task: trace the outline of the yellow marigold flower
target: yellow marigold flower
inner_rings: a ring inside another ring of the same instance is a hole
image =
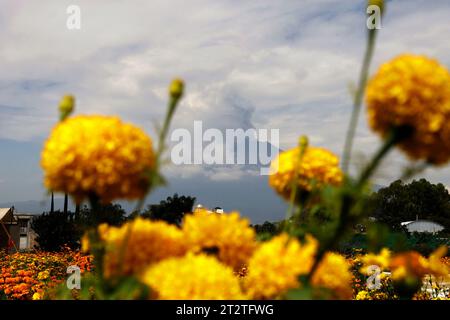
[[[84,252],[89,252],[90,248],[90,243],[89,238],[87,234],[84,234],[81,239],[81,251]]]
[[[271,167],[272,173],[269,177],[269,184],[281,195],[286,199],[290,198],[293,182],[297,174],[297,182],[299,190],[310,191],[316,188],[320,188],[326,185],[340,185],[343,179],[343,174],[339,166],[339,161],[338,157],[326,149],[314,147],[306,147],[303,155],[300,160],[300,148],[298,147],[280,153],[277,158],[272,161]]]
[[[41,165],[45,172],[44,183],[48,189],[71,194],[78,203],[91,194],[95,194],[104,202],[109,202],[117,198],[132,199],[140,198],[144,196],[149,185],[148,173],[154,168],[155,158],[152,148],[152,141],[142,130],[130,124],[123,123],[118,117],[94,116],[78,116],[64,120],[54,128],[43,149],[41,159]]]
[[[360,271],[364,274],[368,274],[368,267],[372,265],[376,265],[377,266],[382,270],[388,270],[390,265],[391,253],[389,249],[385,248],[383,248],[380,252],[379,254],[368,253],[361,258],[363,265],[363,266]]]
[[[434,275],[437,276],[441,276],[448,277],[450,273],[450,269],[448,265],[443,262],[442,259],[446,255],[447,251],[447,247],[443,245],[437,249],[430,255],[428,259],[428,263],[429,273]]]
[[[309,272],[314,262],[314,257],[318,247],[318,242],[313,237],[308,235],[304,244],[301,244],[298,240],[283,233],[273,238],[269,241],[262,243],[249,260],[247,276],[242,280],[247,293],[254,299],[272,299],[284,294],[290,289],[296,288],[300,285],[298,281],[298,276]]]
[[[99,233],[100,239],[104,242],[106,249],[104,257],[104,270],[105,278],[120,273],[125,275],[138,274],[146,267],[151,264],[158,262],[169,257],[180,256],[184,255],[186,251],[183,234],[181,230],[176,227],[161,221],[152,221],[140,218],[136,219],[119,227],[110,227],[104,224],[99,227]],[[123,252],[123,259],[121,264],[121,256]]]
[[[366,94],[369,124],[373,130],[385,137],[392,128],[403,126],[411,127],[413,131],[412,135],[399,144],[400,148],[405,151],[411,159],[423,159],[435,164],[442,164],[450,160],[450,74],[447,69],[436,61],[423,56],[409,55],[405,54],[397,57],[391,61],[382,65],[378,72],[368,83]]]
[[[192,214],[186,216],[183,225],[184,236],[186,243],[191,251],[195,253],[204,252],[215,253],[220,261],[234,268],[238,268],[242,266],[252,254],[257,244],[254,229],[249,225],[249,221],[240,217],[238,212],[234,212],[227,214],[221,214],[211,213],[205,210],[198,210]]]
[[[150,287],[158,299],[165,300],[212,300],[245,299],[246,297],[241,290],[238,278],[233,274],[233,270],[229,267],[220,263],[213,257],[204,254],[196,255],[191,253],[181,258],[170,258],[163,261],[148,268],[142,277],[142,281]]]
[[[42,298],[43,298],[41,293],[37,292],[35,292],[32,297],[32,300],[42,300]]]
[[[365,291],[366,290],[363,290],[359,291],[355,298],[355,300],[372,300],[371,296],[370,296],[369,292]]]
[[[352,275],[349,269],[350,266],[345,258],[338,254],[331,252],[327,252],[320,263],[316,271],[312,277],[311,282],[313,286],[330,289],[338,299],[352,299],[352,286],[351,288]]]
[[[408,252],[400,253],[393,257],[390,263],[390,268],[392,272],[392,280],[397,281],[403,280],[410,277],[420,279],[429,272],[429,265],[427,259],[422,256],[418,253],[413,251]]]
[[[39,272],[38,275],[38,280],[44,280],[48,279],[50,275],[49,271],[45,270],[46,271]]]

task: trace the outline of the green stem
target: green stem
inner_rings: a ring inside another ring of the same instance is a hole
[[[164,121],[162,129],[159,135],[158,148],[156,155],[158,166],[160,163],[160,157],[162,154],[164,150],[164,142],[169,129],[170,123],[177,105],[179,99],[173,98],[171,96],[167,110],[166,116]]]
[[[88,231],[89,241],[91,245],[91,251],[94,257],[95,271],[102,279],[103,275],[103,254],[104,252],[102,243],[101,245],[100,237],[98,231],[99,216],[100,208],[100,201],[98,196],[92,193],[89,197],[89,201],[91,208],[91,214],[94,221],[93,222],[94,228]]]
[[[159,176],[156,176],[160,173],[161,159],[162,154],[164,151],[164,142],[166,138],[170,125],[172,119],[178,103],[181,97],[170,97],[166,115],[164,121],[163,126],[159,134],[156,156],[155,155],[156,161],[155,168],[151,176],[152,179],[150,185],[149,189],[146,195],[140,199],[136,206],[134,211],[140,211],[145,203],[147,196],[149,192],[154,186],[156,184],[160,183]]]
[[[333,234],[333,235],[319,251],[315,261],[307,279],[311,279],[324,256],[326,252],[338,244],[348,225],[350,220],[350,212],[354,204],[355,199],[353,194],[343,193],[338,224]],[[404,127],[400,127],[398,128],[394,128],[389,134],[383,145],[381,147],[377,152],[371,161],[362,172],[356,182],[356,191],[359,192],[365,185],[368,180],[372,175],[382,160],[391,149],[400,141],[409,136],[411,132],[410,128]]]
[[[298,186],[299,171],[300,171],[302,159],[305,152],[306,146],[299,146],[300,151],[299,154],[298,162],[297,167],[294,173],[294,178],[292,182],[290,198],[289,205],[288,209],[286,213],[284,229],[286,232],[288,229],[288,222],[290,218],[294,216],[294,211],[297,198]],[[297,210],[301,210],[301,205],[299,202]]]
[[[319,250],[313,265],[307,277],[308,281],[310,281],[315,273],[326,252],[331,248],[337,243],[344,232],[347,226],[348,221],[348,217],[353,200],[350,195],[347,194],[343,196],[340,213],[339,221],[334,233],[332,237],[328,240],[324,246]]]
[[[370,65],[372,59],[375,46],[376,34],[377,34],[376,29],[373,29],[368,31],[367,45],[361,70],[360,72],[358,88],[354,97],[353,105],[353,109],[347,133],[344,147],[343,158],[342,164],[344,173],[348,173],[349,165],[351,157],[353,142],[361,108],[362,101],[367,81]]]
[[[392,148],[396,144],[399,142],[400,138],[399,131],[393,129],[389,134],[383,145],[381,147],[377,152],[370,163],[368,164],[362,172],[358,180],[356,185],[358,189],[364,186],[367,181],[372,175],[380,163],[381,161]]]

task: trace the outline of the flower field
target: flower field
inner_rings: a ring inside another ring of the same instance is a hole
[[[8,254],[5,252],[0,252],[0,298],[19,300],[39,300],[44,298],[57,286],[66,281],[68,276],[67,271],[68,266],[75,265],[80,268],[81,273],[90,272],[92,269],[92,257],[87,256],[70,250],[66,250],[61,252],[55,253],[44,252]]]
[[[140,273],[143,282],[153,289],[153,298],[164,299],[277,299],[299,286],[296,276],[306,273],[311,265],[311,258],[317,246],[311,237],[304,245],[294,242],[283,248],[288,237],[280,236],[265,244],[257,245],[252,257],[238,267],[232,268],[206,255],[195,255],[186,248],[185,255],[181,257],[179,252],[173,251],[158,257],[150,255],[146,257],[146,261],[140,261],[141,265],[154,265],[143,273],[138,269],[125,271],[129,276]],[[2,254],[0,261],[0,294],[3,299],[16,300],[36,300],[59,297],[55,289],[68,279],[67,266],[78,266],[84,276],[94,272],[92,257],[79,252],[68,249],[58,253],[41,252],[29,253]],[[379,255],[363,254],[358,251],[346,259],[338,254],[328,256],[312,282],[317,296],[338,299],[371,300],[393,300],[400,299],[393,280],[396,276],[389,272],[380,273],[380,286],[371,290],[367,288],[368,277],[365,266],[377,262],[388,267],[392,258],[387,250],[383,250]],[[449,276],[426,274],[421,278],[423,282],[421,289],[414,294],[413,300],[450,300]],[[447,273],[450,267],[450,258],[433,256],[427,260],[417,256],[421,260],[422,266],[428,268],[427,272],[440,269]],[[282,250],[286,250],[290,257],[272,264],[268,261],[268,256],[284,254]],[[130,247],[128,259],[137,259],[136,255]],[[72,297],[81,298],[76,290],[70,293]],[[167,226],[157,225],[162,231]],[[150,263],[159,259],[161,263]],[[130,261],[129,265],[138,266]],[[189,277],[190,281],[186,282],[185,277]],[[303,264],[297,264],[298,258]],[[205,278],[205,269],[209,270]],[[231,265],[236,264],[230,259]],[[212,271],[216,276],[211,277]]]

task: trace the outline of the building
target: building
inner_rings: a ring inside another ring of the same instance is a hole
[[[445,229],[444,228],[443,226],[435,222],[427,220],[422,220],[416,219],[418,220],[412,221],[402,222],[401,225],[405,227],[409,233],[417,232],[421,233],[425,232],[432,233],[437,233]]]
[[[224,214],[224,210],[220,207],[216,207],[212,210],[209,209],[205,207],[201,204],[199,204],[195,207],[194,212],[205,210],[209,213],[213,213]]]
[[[31,229],[31,224],[32,220],[35,216],[31,214],[19,213],[15,213],[14,216],[18,221],[19,237],[19,250],[29,250],[34,249],[37,245],[36,239],[36,235],[32,228]]]
[[[31,227],[31,222],[34,216],[31,214],[19,213],[15,212],[14,206],[10,208],[0,208],[0,249],[7,249],[10,251],[24,251],[33,249],[36,244],[36,235]]]
[[[11,248],[12,241],[18,237],[14,234],[16,230],[14,226],[16,222],[13,215],[13,208],[0,208],[0,249],[4,249]]]

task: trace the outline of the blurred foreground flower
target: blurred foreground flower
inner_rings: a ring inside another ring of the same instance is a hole
[[[444,164],[450,159],[450,75],[447,69],[436,61],[423,56],[408,55],[404,54],[382,65],[377,73],[368,84],[366,96],[368,111],[369,123],[373,130],[385,137],[395,128],[404,127],[410,127],[413,131],[411,136],[400,142],[400,147],[413,159],[422,159],[434,164]]]
[[[205,252],[215,254],[220,261],[234,268],[238,268],[242,266],[252,254],[257,244],[255,232],[253,228],[249,226],[249,221],[240,217],[238,213],[234,212],[227,214],[217,214],[208,212],[205,210],[198,210],[192,214],[186,215],[183,225],[183,230],[186,243],[191,251],[196,253]]]
[[[254,299],[273,299],[285,293],[290,289],[297,288],[300,284],[298,280],[299,275],[307,274],[311,269],[318,246],[317,240],[310,236],[306,236],[306,241],[303,245],[295,238],[291,238],[286,234],[282,234],[273,238],[269,241],[261,244],[249,261],[248,268],[248,273],[244,279],[244,286],[248,294]]]
[[[383,248],[380,252],[379,254],[369,253],[363,256],[362,256],[361,260],[363,265],[360,271],[362,274],[369,275],[369,267],[373,265],[377,266],[383,271],[389,270],[391,256],[391,252],[388,248]]]
[[[182,231],[176,227],[160,221],[152,221],[140,218],[127,223],[120,227],[111,227],[104,224],[99,227],[99,235],[105,246],[104,265],[104,276],[108,278],[113,275],[139,275],[143,269],[154,263],[158,262],[164,259],[171,257],[185,255],[186,249]]]
[[[406,279],[409,277],[413,277],[421,280],[424,276],[428,274],[436,276],[448,276],[450,271],[448,266],[440,259],[445,256],[447,249],[444,245],[431,254],[428,259],[416,252],[412,251],[397,254],[392,259],[390,263],[390,267],[392,271],[392,278],[397,281]]]
[[[144,283],[151,287],[155,298],[159,299],[190,300],[214,300],[245,299],[246,297],[242,292],[240,287],[239,280],[233,273],[231,268],[220,263],[213,257],[202,254],[198,255],[189,254],[181,258],[169,258],[149,268],[145,273],[142,279]]]
[[[269,184],[275,191],[289,201],[295,177],[296,178],[299,191],[305,191],[309,192],[327,185],[340,185],[343,179],[343,174],[339,166],[339,161],[338,157],[326,149],[314,147],[306,147],[302,157],[300,147],[296,147],[287,151],[281,152],[271,165],[273,172],[269,177]]]
[[[93,195],[98,196],[102,202],[107,202],[117,199],[138,199],[143,197],[149,188],[150,180],[149,175],[155,165],[155,159],[152,147],[152,140],[140,129],[130,124],[123,123],[118,117],[94,116],[77,116],[65,120],[56,126],[46,142],[42,152],[41,163],[45,175],[44,182],[46,187],[52,191],[69,193],[78,202]]]
[[[352,282],[352,275],[349,269],[350,265],[344,257],[336,253],[328,252],[320,263],[317,270],[314,274],[311,282],[313,286],[325,288],[331,290],[334,297],[340,299],[351,299],[352,295],[351,280]]]

